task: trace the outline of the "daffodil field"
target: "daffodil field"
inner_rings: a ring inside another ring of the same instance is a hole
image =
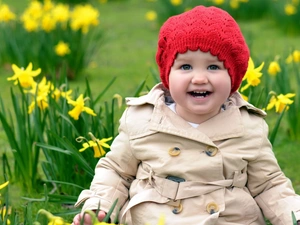
[[[124,99],[129,94],[123,90],[132,85],[130,96],[138,96],[147,92],[159,77],[154,61],[157,35],[159,27],[168,17],[185,11],[198,4],[213,5],[226,9],[242,25],[242,30],[268,19],[278,37],[285,36],[287,41],[291,37],[298,41],[262,49],[255,48],[256,39],[246,32],[245,36],[251,51],[248,69],[239,90],[245,99],[268,113],[267,121],[270,129],[269,137],[282,168],[291,179],[297,192],[300,192],[300,177],[295,171],[300,171],[300,166],[298,162],[300,138],[300,6],[300,0],[159,0],[109,0],[79,1],[29,0],[23,9],[10,5],[10,1],[0,1],[0,66],[5,87],[0,94],[0,132],[5,144],[0,151],[1,162],[0,177],[0,225],[13,224],[70,224],[74,215],[81,210],[73,207],[81,190],[88,188],[92,179],[97,161],[109,151],[110,145],[118,131],[118,120],[125,108]],[[145,59],[144,66],[137,59],[147,55],[142,50],[146,49],[152,58]],[[121,26],[125,28],[117,35],[112,32]],[[126,18],[116,16],[126,14],[131,23],[126,25]],[[118,70],[121,71],[119,77],[113,76]],[[124,36],[130,36],[124,42],[120,42]],[[165,221],[162,217],[158,224],[163,225]],[[93,67],[94,75],[88,74]],[[125,59],[118,61],[122,56],[122,50]],[[93,224],[108,224],[107,221]],[[142,6],[139,14],[135,11]],[[105,9],[109,11],[104,18]],[[124,79],[119,84],[117,79]],[[95,64],[102,65],[95,68]],[[141,42],[144,37],[147,41]]]
[[[8,5],[3,4],[0,11],[2,15],[0,19],[1,23],[1,46],[0,60],[1,64],[10,63],[14,63],[18,65],[24,65],[33,62],[37,67],[41,67],[46,74],[55,74],[59,77],[61,73],[66,73],[69,79],[73,79],[81,74],[82,70],[90,62],[90,58],[95,50],[94,45],[101,41],[102,32],[99,28],[96,33],[93,28],[99,24],[99,11],[90,4],[83,4],[71,6],[67,4],[51,2],[51,0],[42,2],[36,1],[31,1],[26,9],[19,15],[14,14],[10,9]]]

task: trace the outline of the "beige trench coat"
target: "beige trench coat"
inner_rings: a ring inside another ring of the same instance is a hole
[[[266,122],[263,118],[266,114],[243,100],[238,93],[234,93],[225,104],[225,110],[195,128],[177,115],[166,106],[164,92],[161,83],[152,89],[149,94],[138,98],[127,99],[128,107],[120,120],[119,134],[111,146],[111,150],[104,158],[100,159],[95,170],[95,175],[89,190],[82,191],[75,206],[85,202],[82,210],[91,209],[96,209],[100,200],[101,209],[107,211],[115,199],[118,199],[118,206],[121,210],[119,216],[122,223],[133,225],[157,224],[160,217],[165,216],[165,225],[188,224],[198,225],[203,224],[208,225],[217,224],[221,225],[248,224],[258,225],[265,224],[263,215],[271,221],[273,225],[292,225],[291,211],[295,212],[298,219],[300,211],[300,197],[296,195],[289,180],[285,177],[278,165],[267,137],[268,129]],[[112,217],[116,216],[115,212]]]

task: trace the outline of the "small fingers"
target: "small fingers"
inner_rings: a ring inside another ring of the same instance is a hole
[[[92,225],[92,217],[88,214],[83,212],[78,214],[73,218],[73,222],[72,225],[80,225],[81,221],[84,220],[84,223],[82,224],[87,225]]]
[[[75,215],[75,217],[73,219],[72,225],[80,225],[80,216],[81,218],[80,214],[79,214]]]
[[[106,214],[107,213],[103,211],[99,211],[98,214],[98,216],[97,217],[100,222],[103,221],[104,217],[105,219]]]

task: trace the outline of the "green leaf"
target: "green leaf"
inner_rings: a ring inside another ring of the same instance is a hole
[[[132,96],[137,97],[138,97],[143,89],[145,85],[146,81],[145,79],[138,87],[134,95]]]
[[[276,123],[271,133],[270,134],[269,140],[273,146],[276,136],[277,133],[282,119],[285,113],[287,107],[286,105],[278,118],[277,117]]]
[[[292,210],[292,215],[293,225],[297,225],[297,221],[293,211]]]
[[[113,77],[113,78],[103,90],[96,98],[93,103],[95,105],[103,96],[111,86],[114,82],[116,79],[116,77]]]
[[[111,207],[107,213],[104,219],[103,218],[103,222],[109,222],[109,219],[112,213],[115,208],[118,201],[118,199],[116,199]]]
[[[65,154],[71,154],[74,161],[74,166],[77,162],[79,164],[77,165],[81,168],[92,177],[94,176],[94,170],[86,160],[81,154],[68,139],[62,138],[55,133],[52,133],[50,130],[49,132],[57,141],[59,143],[66,148],[68,153]],[[52,150],[64,151],[64,149],[49,145],[41,143],[37,143],[37,145],[43,146],[44,148]]]
[[[72,152],[66,149],[58,148],[60,147],[52,146],[47,144],[41,143],[36,143],[36,146],[44,148],[50,150],[57,151],[57,152],[69,155],[73,154],[72,153]]]
[[[73,183],[60,181],[52,180],[46,180],[46,182],[54,183],[59,184],[64,184],[70,186],[72,186],[78,188],[82,190],[86,188],[83,187]]]

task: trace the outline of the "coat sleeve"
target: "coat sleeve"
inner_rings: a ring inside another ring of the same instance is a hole
[[[128,198],[128,190],[131,183],[135,177],[139,161],[133,156],[130,146],[125,119],[127,111],[126,109],[120,120],[119,133],[112,143],[110,152],[103,158],[100,159],[95,168],[95,174],[89,190],[83,190],[79,196],[75,206],[79,206],[83,202],[85,202],[82,208],[82,211],[88,210],[94,210],[98,208],[99,200],[100,202],[100,209],[108,212],[114,201],[118,199],[116,209],[121,209]],[[112,215],[112,220],[116,215],[116,211]]]
[[[297,219],[300,220],[300,196],[296,194],[289,179],[284,175],[280,168],[273,152],[272,147],[268,139],[268,127],[265,121],[261,118],[261,140],[259,146],[259,150],[257,155],[253,161],[249,162],[248,169],[248,187],[251,193],[262,210],[264,215],[270,220],[273,225],[287,225],[292,224],[292,210],[295,214]]]

